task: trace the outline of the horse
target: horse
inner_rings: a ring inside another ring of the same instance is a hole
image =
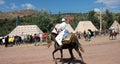
[[[20,45],[20,44],[22,41],[21,37],[19,36],[15,36],[14,39],[14,44],[16,45]]]
[[[47,37],[48,48],[49,47],[50,47],[52,41],[54,41],[54,48],[55,48],[53,52],[52,53],[53,58],[56,62],[56,60],[54,55],[59,49],[61,53],[61,60],[63,60],[63,51],[61,50],[66,49],[68,49],[69,52],[71,57],[70,59],[72,60],[76,58],[74,56],[72,50],[75,49],[75,50],[78,54],[80,56],[81,60],[82,63],[85,64],[85,63],[81,54],[80,49],[83,53],[84,51],[81,45],[78,40],[77,36],[73,33],[72,32],[70,40],[66,41],[65,42],[63,39],[62,44],[63,42],[68,44],[63,44],[63,45],[60,49],[58,44],[55,39],[55,37],[58,35],[55,33],[50,33]]]
[[[85,31],[83,32],[83,36],[85,39],[85,41],[90,41],[92,36],[93,36],[93,32],[90,30],[89,29],[90,35],[89,33]]]
[[[112,36],[112,40],[117,38],[117,34],[120,34],[118,32],[114,31],[115,32],[110,31],[109,36],[109,38],[110,40]]]

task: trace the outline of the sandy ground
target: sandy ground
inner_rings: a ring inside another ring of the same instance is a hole
[[[55,63],[52,58],[52,52],[54,49],[53,45],[49,48],[48,49],[46,45],[42,46],[43,45],[38,46],[34,46],[34,44],[23,44],[25,45],[17,46],[9,47],[5,48],[4,46],[0,46],[0,64],[55,64]],[[83,39],[78,40],[80,41],[85,51],[85,53],[82,53],[82,55],[84,59],[84,61],[88,64],[120,64],[120,36],[115,40],[109,40],[108,36],[97,36],[95,39],[94,36],[90,42],[83,41],[85,40]],[[70,59],[69,61],[70,56],[67,49],[65,50],[63,50],[64,57],[63,62],[64,60],[64,64],[69,64],[69,63]],[[80,62],[81,60],[78,55],[75,51],[74,49],[73,52],[76,59],[72,62],[70,64],[81,64]],[[58,51],[55,55],[56,58],[60,58],[60,52]],[[59,59],[57,60],[58,64],[61,64],[61,60],[60,62]]]

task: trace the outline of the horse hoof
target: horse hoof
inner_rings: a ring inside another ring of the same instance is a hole
[[[87,64],[84,62],[82,62],[82,64]]]
[[[52,60],[56,63],[54,64],[57,64],[57,60],[55,59]]]
[[[53,59],[53,61],[56,61],[56,59]]]

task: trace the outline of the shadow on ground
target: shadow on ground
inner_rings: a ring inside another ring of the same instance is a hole
[[[57,62],[61,62],[59,63],[66,64],[85,64],[80,60],[76,59],[66,58],[60,59],[62,58],[57,58]],[[56,62],[55,64],[57,64]],[[58,60],[59,60],[60,61],[58,61]]]

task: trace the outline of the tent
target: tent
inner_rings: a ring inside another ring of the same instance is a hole
[[[66,26],[66,30],[67,28],[70,33],[73,32],[74,32],[74,31],[70,24],[67,24]],[[52,32],[57,33],[55,29],[55,27],[52,31]]]
[[[75,32],[79,31],[77,32],[81,32],[84,33],[82,32],[89,30],[87,29],[91,29],[93,31],[98,31],[98,30],[93,24],[91,21],[80,21],[77,26],[75,30]]]
[[[113,26],[117,32],[118,31],[120,30],[120,24],[115,20],[111,26],[109,27],[111,28]]]
[[[21,25],[17,26],[14,30],[13,28],[13,31],[7,35],[12,36],[18,35],[19,37],[23,32],[23,35],[27,35],[26,34],[28,35],[41,34],[43,33],[39,28],[37,25]]]

